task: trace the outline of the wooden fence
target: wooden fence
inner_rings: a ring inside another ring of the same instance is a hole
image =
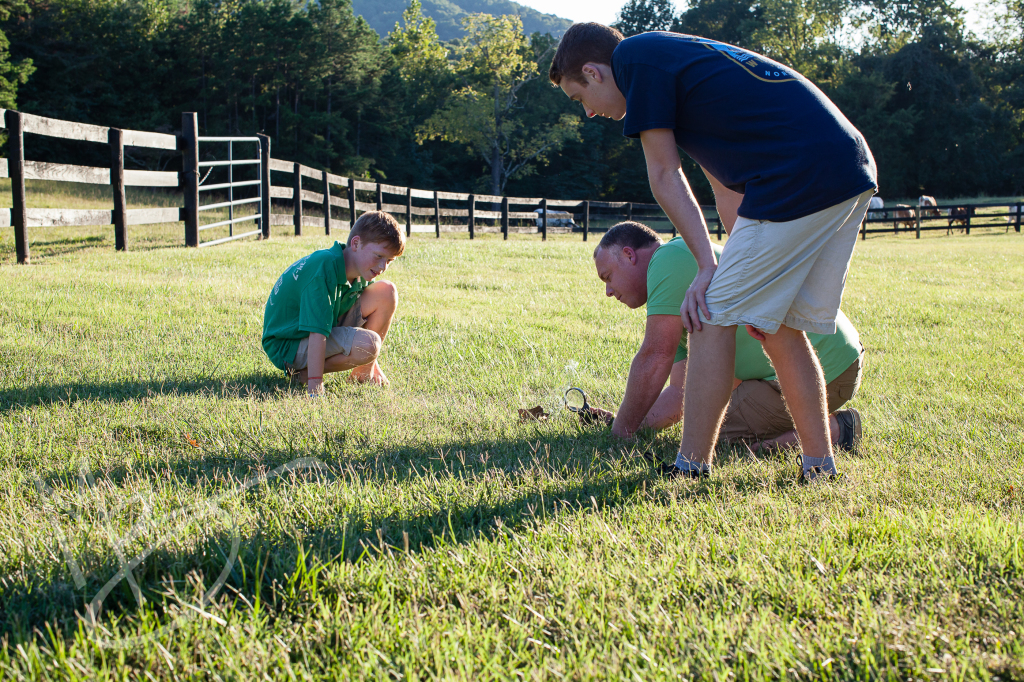
[[[505,240],[510,232],[538,233],[544,241],[549,232],[580,232],[585,242],[591,229],[591,217],[596,215],[606,222],[613,219],[648,219],[652,212],[662,213],[658,204],[514,197],[435,191],[368,182],[340,176],[292,162],[270,158],[269,172],[290,175],[289,184],[273,184],[270,178],[265,179],[264,195],[273,199],[290,201],[292,210],[290,214],[269,212],[271,225],[293,225],[296,235],[302,235],[304,227],[322,228],[328,236],[335,225],[334,208],[344,211],[350,227],[361,212],[382,210],[402,218],[408,238],[414,233],[431,232],[439,238],[442,232],[468,232],[470,240],[482,232],[501,233]],[[722,227],[713,206],[703,206],[707,222],[717,226],[714,231],[721,240]],[[323,217],[306,216],[304,205],[315,205]],[[303,178],[316,183],[316,192],[305,188]],[[669,228],[661,230],[675,234],[674,227],[664,218]]]
[[[403,218],[407,237],[416,232],[467,232],[471,240],[479,232],[500,232],[506,240],[510,232],[538,233],[545,241],[549,232],[580,232],[586,242],[591,231],[604,231],[610,223],[634,219],[647,222],[658,231],[675,234],[675,229],[657,204],[514,197],[423,190],[349,178],[272,157],[269,136],[227,138],[199,137],[196,113],[183,113],[181,133],[169,134],[118,129],[46,118],[10,110],[0,110],[0,120],[9,132],[9,159],[0,159],[0,177],[12,178],[12,209],[0,209],[0,227],[13,227],[18,263],[29,263],[28,227],[114,225],[116,250],[128,249],[127,226],[184,221],[186,247],[207,246],[250,236],[270,239],[272,225],[292,225],[297,236],[306,228],[322,228],[328,236],[335,227],[335,216],[344,214],[350,227],[362,211],[383,210]],[[114,210],[26,208],[25,179],[39,179],[111,185]],[[110,167],[91,167],[32,161],[25,159],[25,133],[108,145],[111,157]],[[960,204],[937,207],[938,211],[958,211],[968,235],[972,227],[1021,227],[1021,204]],[[906,230],[949,230],[948,217],[924,215],[914,207],[915,217],[895,219],[894,208],[878,209],[882,216],[869,214],[861,228],[863,238],[872,233]],[[125,170],[125,146],[182,153],[182,172]],[[183,191],[183,207],[127,208],[125,186],[174,187]],[[256,156],[241,160],[201,161],[200,145],[220,142],[259,144]],[[242,164],[258,164],[258,179],[203,185],[202,168],[225,167],[230,171]],[[203,243],[198,236],[202,230],[251,220],[256,222],[256,230]],[[701,206],[710,231],[721,241],[724,229],[714,206]],[[230,219],[200,224],[200,211],[228,207]],[[200,204],[200,192],[227,188],[229,201]],[[260,212],[236,218],[231,212],[237,205],[258,203]],[[256,196],[234,200],[233,190],[245,186],[259,189]],[[291,202],[291,213],[273,213],[273,200]],[[1007,207],[1007,213],[977,214],[978,207]],[[288,185],[272,184],[273,174],[291,176]],[[323,217],[306,216],[304,208],[314,204]]]
[[[125,186],[178,187],[180,182],[178,173],[142,170],[124,170],[124,148],[130,146],[162,150],[177,150],[179,141],[175,135],[110,128],[41,117],[10,110],[1,110],[4,126],[8,132],[8,159],[0,159],[0,177],[10,177],[12,189],[12,209],[0,209],[0,226],[13,226],[18,263],[29,263],[27,227],[114,225],[116,249],[127,249],[126,226],[173,222],[182,219],[178,208],[151,208],[129,209],[125,197]],[[67,209],[55,208],[27,208],[25,185],[26,179],[53,180],[94,184],[111,185],[113,194],[113,210]],[[108,167],[92,167],[25,160],[25,133],[108,145],[112,160]]]
[[[914,206],[902,209],[903,216],[897,217],[898,208],[890,207],[869,210],[861,229],[862,239],[866,239],[868,233],[885,233],[916,232],[916,238],[920,238],[922,231],[930,231],[963,229],[969,236],[971,228],[996,228],[1003,227],[1007,232],[1012,226],[1017,233],[1021,232],[1023,202],[1012,203],[962,203],[920,207]],[[992,211],[982,214],[977,211],[982,208],[1007,209],[1003,211]],[[883,225],[884,227],[869,227]]]

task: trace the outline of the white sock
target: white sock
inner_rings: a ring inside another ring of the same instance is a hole
[[[710,471],[711,466],[702,462],[697,462],[684,458],[681,453],[676,456],[675,467],[683,471],[697,471],[701,473]]]
[[[829,456],[824,458],[813,458],[803,455],[802,456],[802,465],[805,472],[809,470],[813,467],[820,467],[824,473],[834,474],[838,473],[835,465],[833,456]]]

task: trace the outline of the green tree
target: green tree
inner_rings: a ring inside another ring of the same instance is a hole
[[[402,15],[402,23],[396,23],[394,29],[388,34],[387,43],[399,65],[402,76],[417,87],[425,89],[431,85],[430,81],[434,80],[449,69],[448,59],[449,49],[439,41],[434,20],[423,15],[420,0],[413,0]]]
[[[4,32],[0,30],[0,108],[14,109],[16,105],[18,86],[26,83],[31,75],[35,70],[31,59],[23,59],[17,62],[12,62],[10,56],[10,43]],[[0,0],[0,22],[7,21],[13,14],[24,14],[28,12],[28,5],[22,0]]]
[[[893,54],[904,46],[922,39],[927,31],[934,36],[937,29],[952,39],[962,37],[965,29],[964,17],[965,11],[957,6],[952,0],[866,0],[861,3],[860,12],[854,17],[856,25],[865,29],[871,38],[867,47]]]
[[[720,0],[696,0],[679,18],[674,29],[719,40],[753,50],[793,68],[819,84],[841,79],[848,66],[843,32],[849,15],[855,8],[855,0],[750,0],[743,2]]]
[[[472,15],[464,20],[467,33],[456,69],[465,84],[449,97],[445,104],[426,120],[416,131],[419,142],[435,139],[464,144],[490,168],[490,190],[493,195],[501,194],[510,178],[535,172],[535,164],[546,161],[549,154],[561,148],[565,141],[578,138],[579,118],[564,113],[554,124],[548,121],[530,125],[517,95],[523,86],[539,76],[536,57],[523,33],[520,19],[516,16],[491,17],[487,15]]]
[[[666,31],[671,29],[675,20],[674,7],[671,0],[628,0],[618,13],[617,19],[613,26],[627,37],[650,31]]]

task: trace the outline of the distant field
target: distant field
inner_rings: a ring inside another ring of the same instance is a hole
[[[858,245],[843,305],[866,346],[866,377],[854,404],[867,418],[862,451],[839,460],[846,476],[833,484],[802,486],[791,458],[752,459],[744,450],[721,451],[714,475],[704,482],[663,481],[637,455],[647,449],[672,459],[680,429],[622,445],[601,428],[580,428],[560,406],[564,389],[581,385],[598,405],[615,407],[643,329],[643,315],[606,298],[580,235],[483,237],[417,235],[387,275],[400,287],[400,309],[380,360],[393,385],[384,391],[328,377],[326,398],[313,403],[289,387],[259,349],[265,297],[286,265],[331,241],[323,236],[291,237],[280,227],[269,242],[238,242],[200,251],[181,248],[180,224],[130,231],[130,252],[115,253],[111,228],[32,229],[33,265],[14,266],[11,229],[0,241],[0,679],[462,679],[467,680],[546,679],[1024,679],[1024,353],[1024,236],[1013,233],[872,238]],[[540,404],[552,415],[546,422],[520,423],[515,410]],[[66,198],[88,208],[102,199],[82,192]],[[101,607],[95,629],[83,617],[90,602]],[[120,576],[119,552],[133,571]]]

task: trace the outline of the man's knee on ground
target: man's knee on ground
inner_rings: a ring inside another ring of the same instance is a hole
[[[366,329],[358,329],[352,347],[351,358],[360,365],[374,361],[379,355],[382,345],[382,339],[376,332]]]

